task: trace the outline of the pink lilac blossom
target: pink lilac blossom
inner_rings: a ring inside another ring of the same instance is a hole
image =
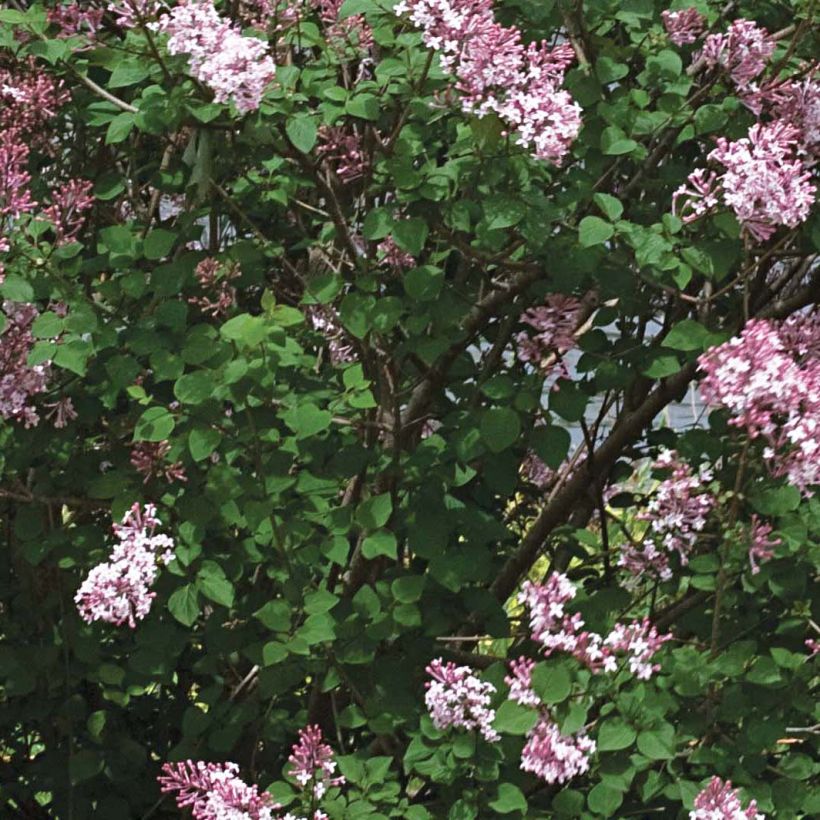
[[[578,613],[569,616],[564,606],[576,596],[576,588],[563,573],[552,573],[544,584],[535,584],[529,581],[524,581],[518,600],[530,610],[530,627],[532,639],[542,647],[546,656],[561,651],[567,652],[594,671],[612,671],[615,667],[614,661],[607,652],[600,635],[584,630],[584,621]]]
[[[326,341],[331,363],[337,366],[356,361],[355,347],[352,341],[342,326],[335,311],[327,305],[309,305],[306,309],[306,316],[312,328],[323,335]]]
[[[425,670],[433,679],[426,683],[425,703],[434,725],[441,730],[452,727],[478,731],[489,742],[496,742],[501,738],[491,725],[495,718],[495,710],[490,707],[491,698],[497,689],[490,683],[480,680],[469,666],[457,666],[452,662],[445,662],[440,658],[432,661]]]
[[[393,270],[401,272],[408,270],[416,266],[415,258],[410,254],[402,250],[396,243],[392,236],[388,236],[377,246],[377,252],[380,257],[380,264],[386,265]]]
[[[730,423],[745,430],[752,440],[761,436],[766,442],[763,455],[773,476],[785,478],[807,496],[812,494],[812,486],[820,483],[820,313],[816,308],[807,313],[793,315],[783,322],[760,319],[749,320],[739,336],[702,354],[698,362],[705,375],[700,384],[701,393],[708,406],[726,408],[732,417]]]
[[[687,565],[689,555],[695,546],[699,535],[703,530],[714,504],[714,497],[706,491],[705,485],[713,478],[709,468],[702,467],[697,473],[673,451],[663,451],[654,464],[654,468],[667,470],[672,473],[659,484],[645,511],[638,515],[638,519],[649,523],[649,529],[642,544],[629,543],[622,548],[618,563],[634,576],[640,578],[644,576],[666,580],[673,576],[669,558],[676,552],[682,565]]]
[[[27,169],[29,154],[29,147],[20,140],[15,132],[10,130],[0,130],[0,219],[10,218],[15,219],[35,208],[36,204],[29,189],[31,176]]]
[[[528,734],[521,758],[521,770],[532,773],[549,784],[565,782],[589,770],[591,756],[595,751],[597,744],[583,733],[567,736],[561,734],[557,725],[544,713],[536,725]]]
[[[352,182],[363,177],[369,169],[369,159],[365,151],[362,141],[362,135],[354,130],[349,130],[345,128],[323,125],[318,128],[316,153],[339,178],[343,182]]]
[[[30,327],[40,313],[34,305],[6,301],[1,304],[7,323],[0,336],[0,417],[7,420],[22,421],[26,428],[38,425],[39,417],[32,403],[33,397],[46,391],[51,373],[50,364],[46,362],[32,366],[28,365],[28,357],[35,343]]]
[[[535,666],[535,661],[524,657],[509,662],[510,674],[505,677],[505,683],[510,687],[509,699],[524,706],[529,706],[537,708],[541,706],[541,698],[532,690],[532,672]]]
[[[331,45],[338,47],[349,43],[355,45],[364,50],[370,49],[374,43],[372,30],[362,14],[354,14],[343,20],[338,19],[344,0],[311,0],[313,7],[317,9],[326,35]]]
[[[221,103],[232,102],[241,114],[258,109],[267,86],[274,80],[275,70],[273,59],[268,55],[266,43],[256,37],[243,36],[236,26],[220,17],[210,0],[185,0],[153,25],[160,32],[168,35],[167,48],[171,55],[188,54],[191,74],[214,92],[214,100]]]
[[[235,263],[229,264],[224,264],[213,258],[208,258],[201,261],[195,269],[195,276],[201,288],[207,294],[203,296],[189,297],[188,302],[198,307],[203,313],[207,313],[216,318],[224,317],[236,303],[236,288],[230,283],[240,276],[239,265]]]
[[[109,3],[108,10],[114,15],[116,23],[121,27],[127,29],[136,28],[157,15],[161,4],[156,0],[119,0]]]
[[[437,52],[442,68],[455,76],[463,107],[468,112],[480,117],[496,113],[509,130],[516,133],[516,143],[527,148],[538,158],[559,165],[581,128],[581,109],[561,86],[566,69],[574,59],[573,49],[565,43],[551,49],[546,42],[524,45],[519,28],[502,26],[493,19],[492,0],[402,0],[393,9],[397,15],[407,14],[414,25],[422,30],[424,44]]]
[[[63,245],[75,241],[85,221],[85,213],[93,206],[94,198],[92,194],[93,186],[92,182],[80,179],[74,179],[67,182],[60,188],[52,193],[52,202],[41,214],[55,226],[56,245]]]
[[[688,9],[675,11],[665,10],[661,14],[664,26],[671,42],[679,47],[695,42],[705,28],[706,19],[696,8],[686,8]]]
[[[555,477],[555,472],[544,463],[533,451],[529,451],[522,462],[520,468],[520,473],[531,483],[540,490],[545,490],[551,483]]]
[[[820,652],[820,640],[810,638],[805,640],[805,645],[809,651],[809,659],[811,659]]]
[[[581,303],[576,298],[559,294],[551,294],[543,305],[528,309],[521,317],[521,321],[531,327],[535,332],[523,331],[516,336],[518,359],[541,368],[549,368],[556,359],[574,347],[576,343],[575,335]]]
[[[604,644],[614,655],[621,653],[625,655],[631,673],[640,680],[647,680],[662,667],[658,664],[652,664],[650,661],[661,648],[665,642],[672,638],[669,634],[660,635],[654,626],[650,624],[648,617],[641,621],[626,625],[618,623],[604,640]]]
[[[335,774],[337,765],[331,747],[323,741],[320,726],[313,725],[300,730],[298,742],[293,746],[289,761],[292,767],[289,772],[303,790],[309,786],[313,798],[320,801],[330,787],[345,784],[345,777]]]
[[[180,763],[164,763],[158,780],[163,794],[176,793],[177,808],[190,808],[194,820],[274,820],[272,811],[277,807],[268,793],[260,793],[255,785],[248,785],[238,776],[239,768],[235,763],[209,763],[188,760]]]
[[[774,548],[783,543],[781,538],[770,538],[773,528],[770,524],[761,522],[757,515],[752,515],[749,537],[750,543],[748,554],[752,574],[757,574],[760,570],[758,563],[770,560],[774,555]]]
[[[298,23],[302,18],[301,1],[292,2],[290,0],[252,0],[247,0],[240,4],[239,12],[242,20],[255,27],[266,30],[271,25],[274,31],[280,32]]]
[[[719,194],[725,204],[732,209],[746,232],[758,241],[767,241],[780,226],[795,227],[808,218],[816,190],[811,181],[811,174],[796,155],[799,131],[793,126],[779,120],[765,125],[759,123],[751,127],[747,137],[732,143],[722,137],[717,139],[717,146],[707,157],[723,165],[725,170],[719,175],[698,169],[689,176],[688,182],[677,189],[673,196],[673,212],[677,211],[677,200],[681,197],[687,198],[679,213],[684,222],[691,222],[715,208]]]
[[[154,504],[147,504],[143,510],[137,502],[126,512],[121,524],[113,524],[113,530],[118,542],[113,548],[109,560],[93,568],[76,593],[75,600],[80,616],[88,623],[100,620],[119,626],[126,623],[132,628],[147,615],[156,594],[150,590],[158,575],[160,565],[169,563],[173,557],[174,542],[169,536],[154,533],[159,523]]]
[[[689,813],[689,820],[765,820],[765,815],[758,812],[756,801],[752,800],[746,809],[742,808],[738,791],[733,789],[730,781],[724,781],[717,777],[713,777],[709,784],[694,799],[694,810]]]
[[[709,67],[718,66],[728,74],[733,83],[742,89],[763,71],[776,46],[776,42],[768,33],[765,28],[758,27],[752,20],[738,19],[731,24],[727,32],[708,35],[701,50],[695,59],[700,59]]]
[[[48,21],[59,28],[58,37],[65,38],[80,34],[85,29],[90,35],[94,35],[101,24],[104,13],[104,8],[82,8],[78,2],[74,2],[64,5],[58,2],[56,6],[48,11]]]
[[[162,478],[169,483],[176,481],[187,482],[187,475],[182,463],[178,461],[169,464],[164,460],[171,448],[167,440],[158,442],[138,442],[133,446],[130,457],[130,461],[135,470],[145,477],[143,483],[147,483],[153,478]]]
[[[62,429],[66,427],[70,421],[74,420],[79,416],[74,408],[73,403],[70,397],[64,397],[53,403],[46,403],[44,406],[49,410],[46,414],[46,418],[51,421],[55,429]]]

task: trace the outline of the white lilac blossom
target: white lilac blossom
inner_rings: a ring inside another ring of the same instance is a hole
[[[566,69],[574,59],[574,52],[567,43],[551,48],[546,42],[523,44],[520,29],[498,24],[493,17],[492,0],[402,0],[393,8],[396,15],[407,14],[414,25],[422,30],[424,44],[438,54],[442,68],[455,76],[463,107],[468,112],[481,117],[494,112],[515,135],[515,141],[529,150],[538,158],[559,165],[581,128],[581,109],[561,86]]]
[[[440,658],[432,661],[426,669],[432,680],[426,683],[425,703],[434,724],[438,729],[446,729],[452,727],[478,731],[489,742],[499,741],[499,735],[492,727],[492,723],[495,718],[495,712],[490,706],[491,698],[496,690],[492,683],[481,681],[469,666],[457,666],[451,662],[446,663]]]
[[[709,784],[696,797],[694,801],[694,810],[689,813],[689,820],[765,820],[765,815],[757,811],[757,805],[755,801],[751,801],[747,808],[743,809],[737,790],[733,789],[730,781],[724,781],[717,777],[713,777]]]
[[[151,26],[168,37],[167,48],[172,55],[187,54],[192,76],[213,90],[215,102],[232,102],[241,114],[258,109],[265,90],[275,77],[275,64],[267,52],[267,44],[255,37],[243,36],[234,24],[221,18],[210,0],[185,0]]]
[[[704,466],[697,473],[673,451],[663,451],[652,466],[670,471],[670,475],[660,483],[646,509],[638,518],[649,523],[649,530],[641,544],[628,543],[622,549],[617,563],[637,578],[647,577],[668,580],[673,576],[669,557],[676,553],[682,565],[688,564],[688,558],[707,522],[708,517],[714,505],[714,497],[705,489],[712,476],[711,470]]]
[[[158,575],[160,565],[169,563],[173,556],[174,541],[168,536],[154,533],[159,523],[154,504],[147,504],[144,510],[136,503],[126,512],[121,524],[113,524],[113,530],[118,542],[112,550],[109,560],[93,568],[76,593],[75,600],[80,616],[88,623],[100,620],[119,626],[127,623],[132,628],[147,615],[156,594],[150,590]]]
[[[582,733],[567,736],[561,734],[558,727],[547,714],[542,714],[538,722],[528,734],[521,758],[521,770],[532,773],[549,784],[566,782],[572,778],[589,770],[591,757],[596,747],[595,742]]]

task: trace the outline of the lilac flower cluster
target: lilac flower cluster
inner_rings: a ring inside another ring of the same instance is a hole
[[[528,309],[521,317],[522,322],[530,326],[536,332],[523,331],[516,336],[518,360],[543,368],[548,368],[555,359],[573,348],[577,342],[575,336],[581,304],[576,298],[559,294],[551,294],[543,305]]]
[[[93,183],[87,180],[74,179],[69,181],[53,192],[51,204],[41,214],[54,225],[57,245],[63,245],[73,242],[77,237],[85,221],[85,213],[93,206],[94,198],[92,194]]]
[[[707,157],[722,165],[725,170],[719,174],[698,169],[688,176],[688,184],[681,185],[673,194],[673,212],[678,211],[677,202],[681,197],[686,200],[678,212],[684,222],[690,222],[713,210],[721,196],[724,203],[733,210],[744,229],[757,240],[765,241],[773,235],[779,226],[796,227],[808,218],[816,190],[811,181],[811,175],[795,152],[801,135],[798,129],[782,120],[766,124],[757,124],[751,127],[746,138],[731,142],[722,137],[717,140],[717,146]]]
[[[322,732],[319,726],[313,725],[300,730],[298,742],[293,746],[289,761],[292,767],[289,773],[303,790],[309,786],[313,798],[320,801],[329,787],[345,784],[345,777],[335,774],[337,766],[332,748],[323,741]]]
[[[510,674],[505,677],[505,682],[510,688],[508,695],[509,699],[524,706],[539,708],[541,704],[541,699],[532,688],[532,672],[535,666],[535,661],[522,656],[509,662]]]
[[[197,266],[194,273],[200,288],[206,292],[204,296],[188,297],[188,302],[198,307],[203,313],[207,313],[216,318],[225,316],[236,303],[236,288],[230,283],[240,276],[240,270],[238,264],[224,264],[213,258],[208,258],[201,261]]]
[[[102,20],[105,10],[101,7],[82,8],[78,2],[72,2],[68,4],[59,3],[48,11],[48,21],[59,29],[58,37],[65,38],[77,35],[86,30],[93,36],[102,24]]]
[[[369,168],[369,160],[364,148],[361,133],[341,127],[323,125],[318,128],[316,153],[319,158],[323,159],[342,182],[352,182],[363,177]]]
[[[194,820],[274,820],[272,811],[276,808],[270,795],[266,793],[260,793],[255,785],[248,785],[238,775],[239,767],[233,763],[212,763],[188,761],[176,763],[165,763],[162,767],[163,774],[158,778],[162,793],[176,793],[176,803],[179,808],[190,808]]]
[[[812,486],[820,483],[820,328],[820,311],[815,309],[808,313],[793,315],[781,323],[756,318],[747,323],[740,335],[702,354],[698,362],[705,375],[699,387],[707,405],[727,408],[732,417],[730,423],[745,430],[751,438],[763,437],[768,444],[763,454],[773,475],[785,477],[807,496],[812,494]]]
[[[516,136],[516,142],[531,151],[538,158],[559,165],[581,128],[581,109],[561,86],[566,69],[574,59],[573,49],[565,44],[552,48],[545,42],[524,46],[519,28],[502,26],[493,19],[492,0],[402,0],[393,9],[397,15],[408,14],[413,24],[422,31],[425,44],[437,52],[442,68],[455,76],[465,111],[480,116],[495,113]]]
[[[757,515],[752,515],[749,537],[750,542],[748,554],[752,575],[760,572],[758,562],[766,561],[774,557],[774,549],[782,543],[782,538],[770,538],[773,528],[770,524],[761,522]]]
[[[51,372],[49,362],[30,366],[27,358],[36,342],[30,329],[39,312],[34,305],[5,301],[2,305],[6,326],[0,335],[0,417],[7,420],[22,421],[27,428],[39,424],[39,416],[31,402],[33,397],[44,392],[47,388]]]
[[[695,56],[695,60],[702,59],[708,67],[719,67],[728,74],[732,82],[741,89],[748,86],[764,69],[776,46],[776,42],[764,28],[759,27],[752,21],[743,19],[734,20],[726,33],[711,34],[706,37],[702,50]]]
[[[220,17],[211,0],[184,0],[151,27],[168,36],[167,49],[172,55],[187,54],[192,75],[212,90],[216,101],[223,103],[231,101],[241,114],[258,109],[265,90],[276,74],[273,60],[267,53],[267,45],[259,38],[243,36],[236,26]]]
[[[671,639],[670,634],[660,635],[654,626],[650,624],[648,617],[641,621],[626,625],[618,623],[604,640],[604,646],[612,653],[625,655],[631,673],[640,680],[647,680],[662,667],[658,664],[652,664],[650,661],[661,648],[665,642]]]
[[[157,0],[116,0],[108,4],[108,9],[114,16],[117,23],[120,27],[128,29],[138,27],[157,15],[161,3]]]
[[[757,811],[756,801],[752,801],[744,811],[737,790],[733,789],[730,781],[724,781],[717,777],[713,777],[709,784],[696,797],[694,801],[694,810],[689,813],[689,820],[765,820],[765,815]]]
[[[385,238],[377,247],[377,252],[380,257],[380,263],[387,266],[395,271],[401,272],[415,267],[416,263],[415,258],[410,254],[400,249],[392,235]]]
[[[489,742],[499,741],[499,735],[491,725],[495,717],[495,711],[490,706],[491,698],[496,689],[491,683],[480,680],[469,666],[457,666],[451,662],[446,663],[441,658],[433,660],[425,670],[434,679],[426,683],[425,703],[436,728],[441,729],[452,727],[476,730]]]
[[[75,600],[80,616],[88,623],[100,620],[119,626],[126,623],[132,628],[147,615],[156,594],[150,590],[158,575],[158,566],[172,561],[174,542],[169,536],[154,533],[159,523],[154,504],[147,504],[143,511],[138,503],[134,503],[124,516],[121,524],[113,524],[113,530],[118,542],[113,549],[109,560],[93,568],[76,593]]]
[[[579,613],[568,615],[565,605],[576,596],[576,588],[563,573],[552,573],[543,585],[526,581],[522,586],[518,601],[528,607],[530,612],[529,624],[532,640],[539,644],[547,657],[559,650],[570,654],[594,672],[615,672],[618,667],[618,655],[624,655],[632,673],[643,679],[648,679],[659,667],[648,663],[670,636],[660,635],[647,619],[627,625],[617,624],[606,637],[583,629],[584,622]],[[526,669],[519,660],[511,671],[522,689],[527,682]],[[528,697],[522,692],[521,697]]]
[[[362,14],[351,15],[343,20],[338,19],[344,0],[311,0],[312,5],[317,9],[327,38],[330,44],[338,49],[346,44],[354,44],[364,51],[369,49],[374,45],[373,32]]]
[[[356,361],[355,347],[351,339],[342,326],[335,311],[331,307],[319,304],[306,306],[306,317],[312,328],[323,335],[327,341],[328,349],[331,363],[336,366]]]
[[[688,558],[707,522],[708,517],[714,506],[714,497],[703,489],[712,478],[710,470],[704,466],[697,473],[673,451],[661,452],[653,467],[670,471],[670,475],[661,482],[646,509],[638,518],[650,524],[649,530],[642,544],[628,544],[622,548],[618,563],[636,578],[646,576],[668,580],[673,576],[669,558],[676,552],[682,565],[688,564]]]
[[[146,442],[142,441],[135,444],[132,448],[130,456],[130,461],[135,470],[144,476],[144,483],[148,483],[152,478],[163,478],[166,482],[171,483],[175,481],[186,482],[187,478],[186,472],[182,463],[178,461],[169,464],[164,460],[171,448],[169,442],[165,441],[153,442]]]
[[[589,770],[591,755],[595,752],[596,743],[582,732],[570,736],[562,735],[558,727],[545,712],[535,726],[527,735],[521,758],[521,769],[534,774],[549,784],[566,782],[572,778]]]
[[[706,19],[696,8],[686,8],[688,9],[675,11],[665,10],[661,14],[664,26],[671,42],[679,47],[695,42],[705,28]]]

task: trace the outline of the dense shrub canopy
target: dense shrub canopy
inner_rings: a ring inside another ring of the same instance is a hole
[[[820,265],[820,219],[813,210],[820,145],[820,85],[814,0],[246,0],[8,1],[0,6],[0,816],[12,818],[409,818],[561,817],[796,818],[816,815],[816,662],[820,617],[811,611],[820,537]]]

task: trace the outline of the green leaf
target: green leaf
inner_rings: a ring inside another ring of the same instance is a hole
[[[431,301],[437,299],[444,284],[444,272],[439,268],[428,265],[424,265],[410,270],[404,275],[403,282],[405,291],[410,297],[419,301]]]
[[[601,139],[601,147],[605,155],[614,156],[626,154],[630,153],[638,147],[638,143],[634,140],[627,137],[621,129],[614,126],[610,126],[604,130]]]
[[[366,529],[373,530],[383,527],[389,519],[392,512],[392,501],[389,493],[385,493],[377,496],[372,497],[360,504],[356,513],[356,518],[359,524]]]
[[[639,751],[647,757],[654,760],[671,759],[675,754],[673,739],[673,733],[669,731],[664,732],[657,730],[651,731],[644,731],[639,734],[637,740],[637,746]]]
[[[263,664],[266,668],[280,663],[287,657],[288,653],[287,647],[283,643],[276,641],[265,643],[262,650]]]
[[[326,430],[331,425],[332,417],[331,412],[319,408],[308,402],[304,402],[288,410],[283,416],[284,420],[300,440],[314,436]]]
[[[75,785],[90,779],[94,777],[102,771],[104,764],[103,756],[95,750],[85,749],[77,752],[69,757],[68,766],[68,771],[70,782]]]
[[[370,211],[365,218],[362,229],[362,233],[365,239],[370,240],[379,240],[387,237],[390,233],[394,224],[392,212],[389,208],[383,208],[379,207]]]
[[[64,319],[51,312],[46,312],[38,316],[32,324],[31,329],[32,334],[35,338],[44,339],[51,339],[60,335],[64,328]]]
[[[182,624],[189,627],[196,621],[200,613],[200,609],[198,601],[198,594],[196,588],[193,584],[186,584],[175,591],[170,597],[168,601],[168,608],[172,615]]]
[[[270,601],[264,605],[254,613],[254,617],[261,621],[265,627],[274,632],[285,632],[289,631],[291,624],[291,608],[286,601],[280,599]]]
[[[611,238],[614,233],[614,229],[613,225],[598,217],[592,216],[587,216],[582,219],[579,225],[579,242],[584,247],[591,247],[605,242]]]
[[[167,256],[170,252],[175,242],[177,237],[176,233],[163,229],[154,229],[148,233],[144,241],[143,249],[145,257],[150,260],[158,260]]]
[[[166,440],[175,427],[175,419],[165,407],[151,407],[144,412],[136,424],[133,437],[133,441],[145,441],[156,442]]]
[[[110,122],[106,133],[105,144],[116,144],[125,140],[128,136],[134,125],[135,119],[135,114],[124,112],[119,114]]]
[[[379,7],[371,0],[344,0],[338,12],[338,20],[342,21],[356,15],[362,14]]]
[[[258,316],[252,316],[248,314],[241,314],[228,320],[221,326],[219,331],[221,336],[229,341],[240,342],[248,347],[255,347],[267,336],[267,328],[264,317]]]
[[[567,457],[571,443],[571,437],[569,432],[565,429],[556,425],[543,425],[534,428],[531,435],[531,445],[537,456],[543,460],[546,465],[552,469],[557,469]]]
[[[205,428],[197,427],[189,432],[188,443],[189,451],[194,461],[199,462],[209,457],[220,443],[222,436],[219,430],[212,428]]]
[[[420,599],[425,585],[426,580],[424,576],[404,576],[394,580],[391,585],[391,592],[394,598],[401,603],[414,603]]]
[[[418,256],[421,252],[426,242],[429,230],[427,223],[422,219],[414,217],[396,222],[393,228],[393,236],[398,246],[409,253],[414,256]]]
[[[54,363],[61,367],[81,376],[85,376],[87,369],[87,362],[92,353],[92,349],[89,343],[78,339],[58,345],[56,352],[53,359]]]
[[[345,106],[345,111],[352,116],[368,120],[378,120],[380,108],[378,98],[373,94],[359,94],[348,100]]]
[[[285,128],[288,137],[294,146],[300,151],[304,153],[309,153],[316,143],[317,137],[317,129],[314,120],[309,116],[304,114],[289,117],[286,123]]]
[[[213,375],[210,371],[200,370],[181,376],[174,384],[174,395],[181,403],[195,405],[201,403],[211,396],[213,389]]]
[[[610,221],[614,221],[620,218],[623,212],[623,204],[616,198],[608,194],[600,193],[596,193],[593,198],[597,205]]]
[[[696,320],[686,319],[675,324],[664,338],[662,342],[663,346],[672,349],[686,351],[703,350],[712,334]]]
[[[521,423],[518,414],[510,408],[498,407],[486,410],[481,417],[480,430],[482,439],[490,450],[495,453],[499,453],[511,446],[519,438],[521,431]]]
[[[520,199],[508,197],[494,197],[484,202],[484,211],[488,229],[493,230],[506,228],[514,226],[522,220],[526,212],[526,206]]]
[[[109,89],[114,89],[121,88],[136,84],[145,79],[149,73],[149,65],[145,62],[141,62],[134,60],[118,60],[116,64],[107,84]]]
[[[605,817],[612,817],[623,801],[623,793],[604,783],[597,783],[590,791],[587,797],[587,800],[590,810]]]
[[[234,601],[234,586],[225,576],[221,567],[213,561],[205,561],[197,576],[197,588],[209,599],[228,608],[232,608]]]
[[[499,732],[516,735],[525,735],[538,721],[538,713],[535,709],[526,708],[510,700],[503,702],[497,711],[493,726]]]
[[[382,529],[367,536],[362,543],[362,554],[364,558],[371,560],[382,555],[392,559],[397,558],[397,540],[395,535],[391,531]]]
[[[16,302],[31,302],[34,298],[34,292],[31,284],[17,274],[6,274],[4,281],[0,282],[0,293],[6,299]]]
[[[797,509],[800,504],[800,492],[795,486],[781,486],[762,489],[758,487],[753,488],[749,495],[749,500],[753,508],[759,513],[766,516],[780,516]]]
[[[500,814],[505,814],[518,811],[516,812],[526,813],[528,806],[527,801],[522,791],[515,785],[508,783],[499,783],[497,794],[495,798],[489,802],[489,806],[496,812]]]
[[[635,730],[621,719],[617,718],[611,718],[603,723],[599,730],[597,738],[597,747],[599,752],[614,751],[625,749],[632,745],[636,738],[636,734]]]
[[[532,685],[533,689],[543,701],[549,704],[554,704],[562,702],[569,696],[571,689],[571,682],[569,672],[561,662],[543,662],[536,665],[532,673]]]
[[[675,374],[681,370],[681,365],[677,357],[671,354],[655,353],[652,357],[651,363],[641,373],[652,378],[663,378]]]

